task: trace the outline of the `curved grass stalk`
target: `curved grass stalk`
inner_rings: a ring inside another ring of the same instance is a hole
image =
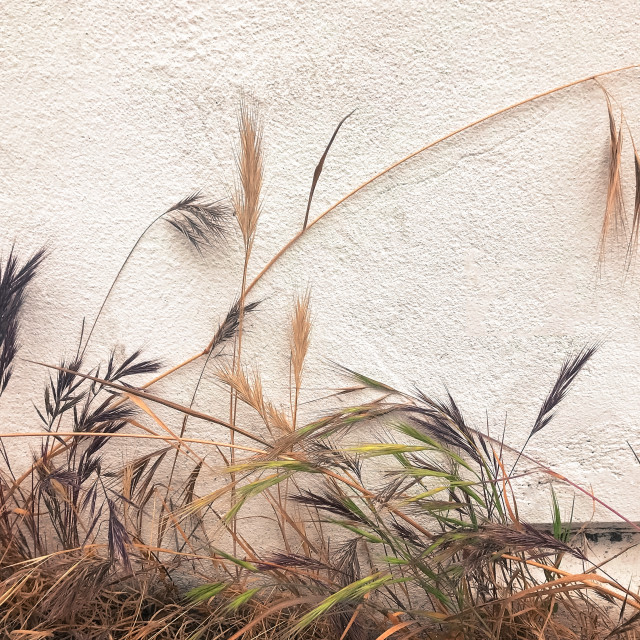
[[[640,63],[638,63],[594,74],[562,85],[535,95],[502,108],[454,130],[416,150],[385,168],[352,190],[310,222],[306,227],[297,233],[279,250],[246,287],[244,294],[249,294],[258,283],[273,266],[299,239],[326,216],[350,198],[392,170],[443,142],[476,126],[519,107],[570,88],[607,76],[629,70],[640,68]],[[161,374],[145,385],[145,388],[171,374],[207,353],[206,349]]]
[[[83,346],[79,345],[79,354],[83,356],[104,309],[121,275],[136,249],[147,233],[158,221],[171,214],[181,213],[183,218],[168,220],[173,227],[182,233],[193,246],[201,253],[201,245],[211,244],[211,237],[218,239],[224,235],[224,225],[223,221],[226,211],[217,203],[204,201],[200,191],[195,191],[153,219],[138,237],[125,259],[112,282],[97,313]]]

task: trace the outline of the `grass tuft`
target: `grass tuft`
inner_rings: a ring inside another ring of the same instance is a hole
[[[295,297],[288,327],[274,328],[288,335],[289,380],[278,381],[288,390],[288,405],[268,397],[259,366],[242,358],[244,324],[260,303],[251,299],[253,287],[294,242],[338,204],[308,223],[311,201],[327,155],[344,120],[339,124],[314,171],[303,229],[250,282],[246,276],[261,213],[264,164],[262,123],[254,105],[244,100],[240,109],[235,188],[230,203],[212,202],[195,192],[160,215],[198,251],[227,239],[232,213],[241,233],[244,259],[236,303],[219,311],[222,318],[202,351],[167,370],[138,351],[119,358],[114,350],[104,362],[91,362],[85,350],[109,295],[75,357],[47,367],[50,374],[34,416],[36,427],[21,434],[0,432],[0,629],[7,638],[74,638],[86,640],[224,640],[273,639],[375,640],[408,638],[494,640],[621,637],[631,640],[640,620],[640,596],[590,560],[580,529],[562,520],[563,509],[552,487],[550,527],[534,526],[519,515],[515,467],[521,458],[531,467],[522,473],[573,488],[620,516],[600,498],[546,466],[476,428],[449,392],[437,399],[418,389],[407,393],[360,373],[336,365],[336,372],[355,386],[340,387],[329,397],[340,402],[339,408],[317,410],[309,422],[300,407],[312,344],[311,292]],[[9,388],[29,286],[45,259],[43,250],[21,262],[13,248],[0,268],[0,394]],[[628,226],[620,198],[623,115],[618,126],[611,97],[605,90],[610,126],[610,167],[601,244]],[[576,379],[600,347],[593,344],[566,358],[540,410],[526,442],[548,426]],[[183,405],[147,389],[198,359],[201,365],[190,385],[191,404]],[[38,438],[32,465],[19,471],[3,443],[12,437]],[[203,402],[228,411],[193,409],[209,361],[219,384]],[[635,152],[636,198],[627,255],[638,246],[640,163]],[[181,417],[182,428],[176,431],[152,409],[159,404]],[[432,147],[433,142],[371,178],[352,194],[408,159]],[[214,432],[188,433],[188,417]],[[599,79],[595,75],[567,86]]]

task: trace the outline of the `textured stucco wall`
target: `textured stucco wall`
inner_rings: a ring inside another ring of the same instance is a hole
[[[355,107],[332,150],[315,197],[313,213],[319,213],[369,176],[425,143],[498,108],[589,74],[640,62],[639,6],[635,0],[598,1],[352,2],[66,1],[8,2],[0,7],[0,247],[5,254],[14,239],[24,252],[47,242],[52,253],[29,299],[21,356],[53,362],[74,350],[83,315],[91,320],[132,244],[152,218],[195,188],[223,197],[232,182],[236,107],[242,90],[252,94],[260,104],[266,127],[267,168],[264,208],[250,270],[256,272],[301,225],[313,169],[336,123]],[[252,322],[243,350],[247,361],[260,364],[270,394],[283,398],[287,379],[287,320],[294,292],[312,288],[314,332],[304,399],[312,399],[338,383],[329,359],[405,388],[415,383],[432,395],[449,386],[471,424],[500,433],[506,417],[507,441],[522,444],[565,354],[592,340],[605,339],[603,348],[576,384],[554,423],[530,445],[530,452],[595,491],[631,517],[640,519],[640,504],[631,488],[640,475],[626,441],[640,449],[640,308],[638,275],[630,273],[624,282],[613,258],[598,278],[596,256],[607,181],[608,123],[602,92],[591,82],[517,109],[446,142],[388,174],[329,215],[277,264],[254,292],[266,301]],[[103,357],[113,343],[130,349],[145,345],[148,354],[173,365],[202,348],[238,290],[239,240],[200,259],[165,225],[158,225],[143,240],[109,302],[92,344],[92,358]],[[0,406],[2,430],[38,429],[31,401],[39,402],[46,372],[20,361],[15,380]],[[629,71],[602,80],[625,108],[629,123],[640,139],[640,72]],[[188,402],[196,370],[191,367],[156,391],[179,402]],[[520,504],[530,519],[548,519],[548,489],[532,487]],[[197,406],[212,411],[217,404],[215,383],[207,378]],[[633,202],[629,143],[625,155],[627,203]],[[193,421],[192,434],[212,435],[210,426]],[[13,441],[11,447],[29,457],[28,445]]]

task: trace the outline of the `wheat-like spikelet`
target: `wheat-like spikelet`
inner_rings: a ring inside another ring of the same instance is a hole
[[[232,199],[235,215],[242,234],[245,249],[248,253],[252,246],[261,210],[261,193],[263,182],[263,149],[262,128],[255,107],[243,99],[239,114],[240,149],[236,160],[238,179],[233,194]]]

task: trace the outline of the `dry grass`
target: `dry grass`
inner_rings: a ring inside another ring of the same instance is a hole
[[[263,132],[255,107],[245,100],[240,109],[236,184],[229,206],[192,194],[156,218],[169,222],[197,252],[230,239],[228,231],[237,223],[245,252],[238,297],[202,351],[160,373],[160,365],[137,352],[90,369],[83,356],[114,284],[73,360],[47,366],[50,376],[35,417],[37,426],[26,433],[3,433],[1,438],[38,438],[41,447],[31,466],[18,473],[4,447],[0,484],[0,627],[7,638],[152,639],[322,638],[331,640],[448,639],[634,638],[640,597],[607,574],[606,567],[592,567],[563,519],[554,493],[551,498],[554,516],[550,532],[535,528],[519,517],[514,472],[541,474],[567,484],[608,508],[604,501],[556,472],[470,426],[452,396],[436,400],[418,391],[409,395],[357,372],[341,370],[352,381],[334,394],[340,408],[306,424],[300,419],[298,409],[311,337],[311,293],[295,298],[289,328],[289,399],[283,408],[266,396],[259,371],[242,363],[242,334],[259,312],[258,302],[249,299],[255,284],[294,243],[344,199],[308,223],[312,197],[331,146],[346,118],[338,125],[315,170],[303,227],[249,283],[246,278],[262,206]],[[617,124],[612,97],[605,91],[610,127],[610,167],[600,249],[601,258],[613,237],[625,237],[629,261],[635,251],[640,223],[640,162],[635,152],[636,198],[632,221],[627,220],[621,190],[623,114]],[[0,270],[0,393],[8,388],[28,286],[39,270],[44,253],[38,252],[21,267],[13,251]],[[566,358],[528,436],[534,438],[554,418],[572,383],[597,351],[594,345]],[[198,359],[201,366],[188,407],[148,391],[154,383]],[[205,368],[212,366],[230,407],[227,417],[193,409]],[[189,417],[204,420],[230,435],[215,439],[187,437]],[[118,463],[112,454],[123,438],[136,439],[136,457]],[[181,430],[172,430],[156,412],[157,404],[182,415]],[[347,195],[352,195],[406,160],[433,147],[437,140],[381,172]],[[567,557],[585,565],[583,573],[574,573],[562,568]],[[602,79],[595,75],[567,86]]]

